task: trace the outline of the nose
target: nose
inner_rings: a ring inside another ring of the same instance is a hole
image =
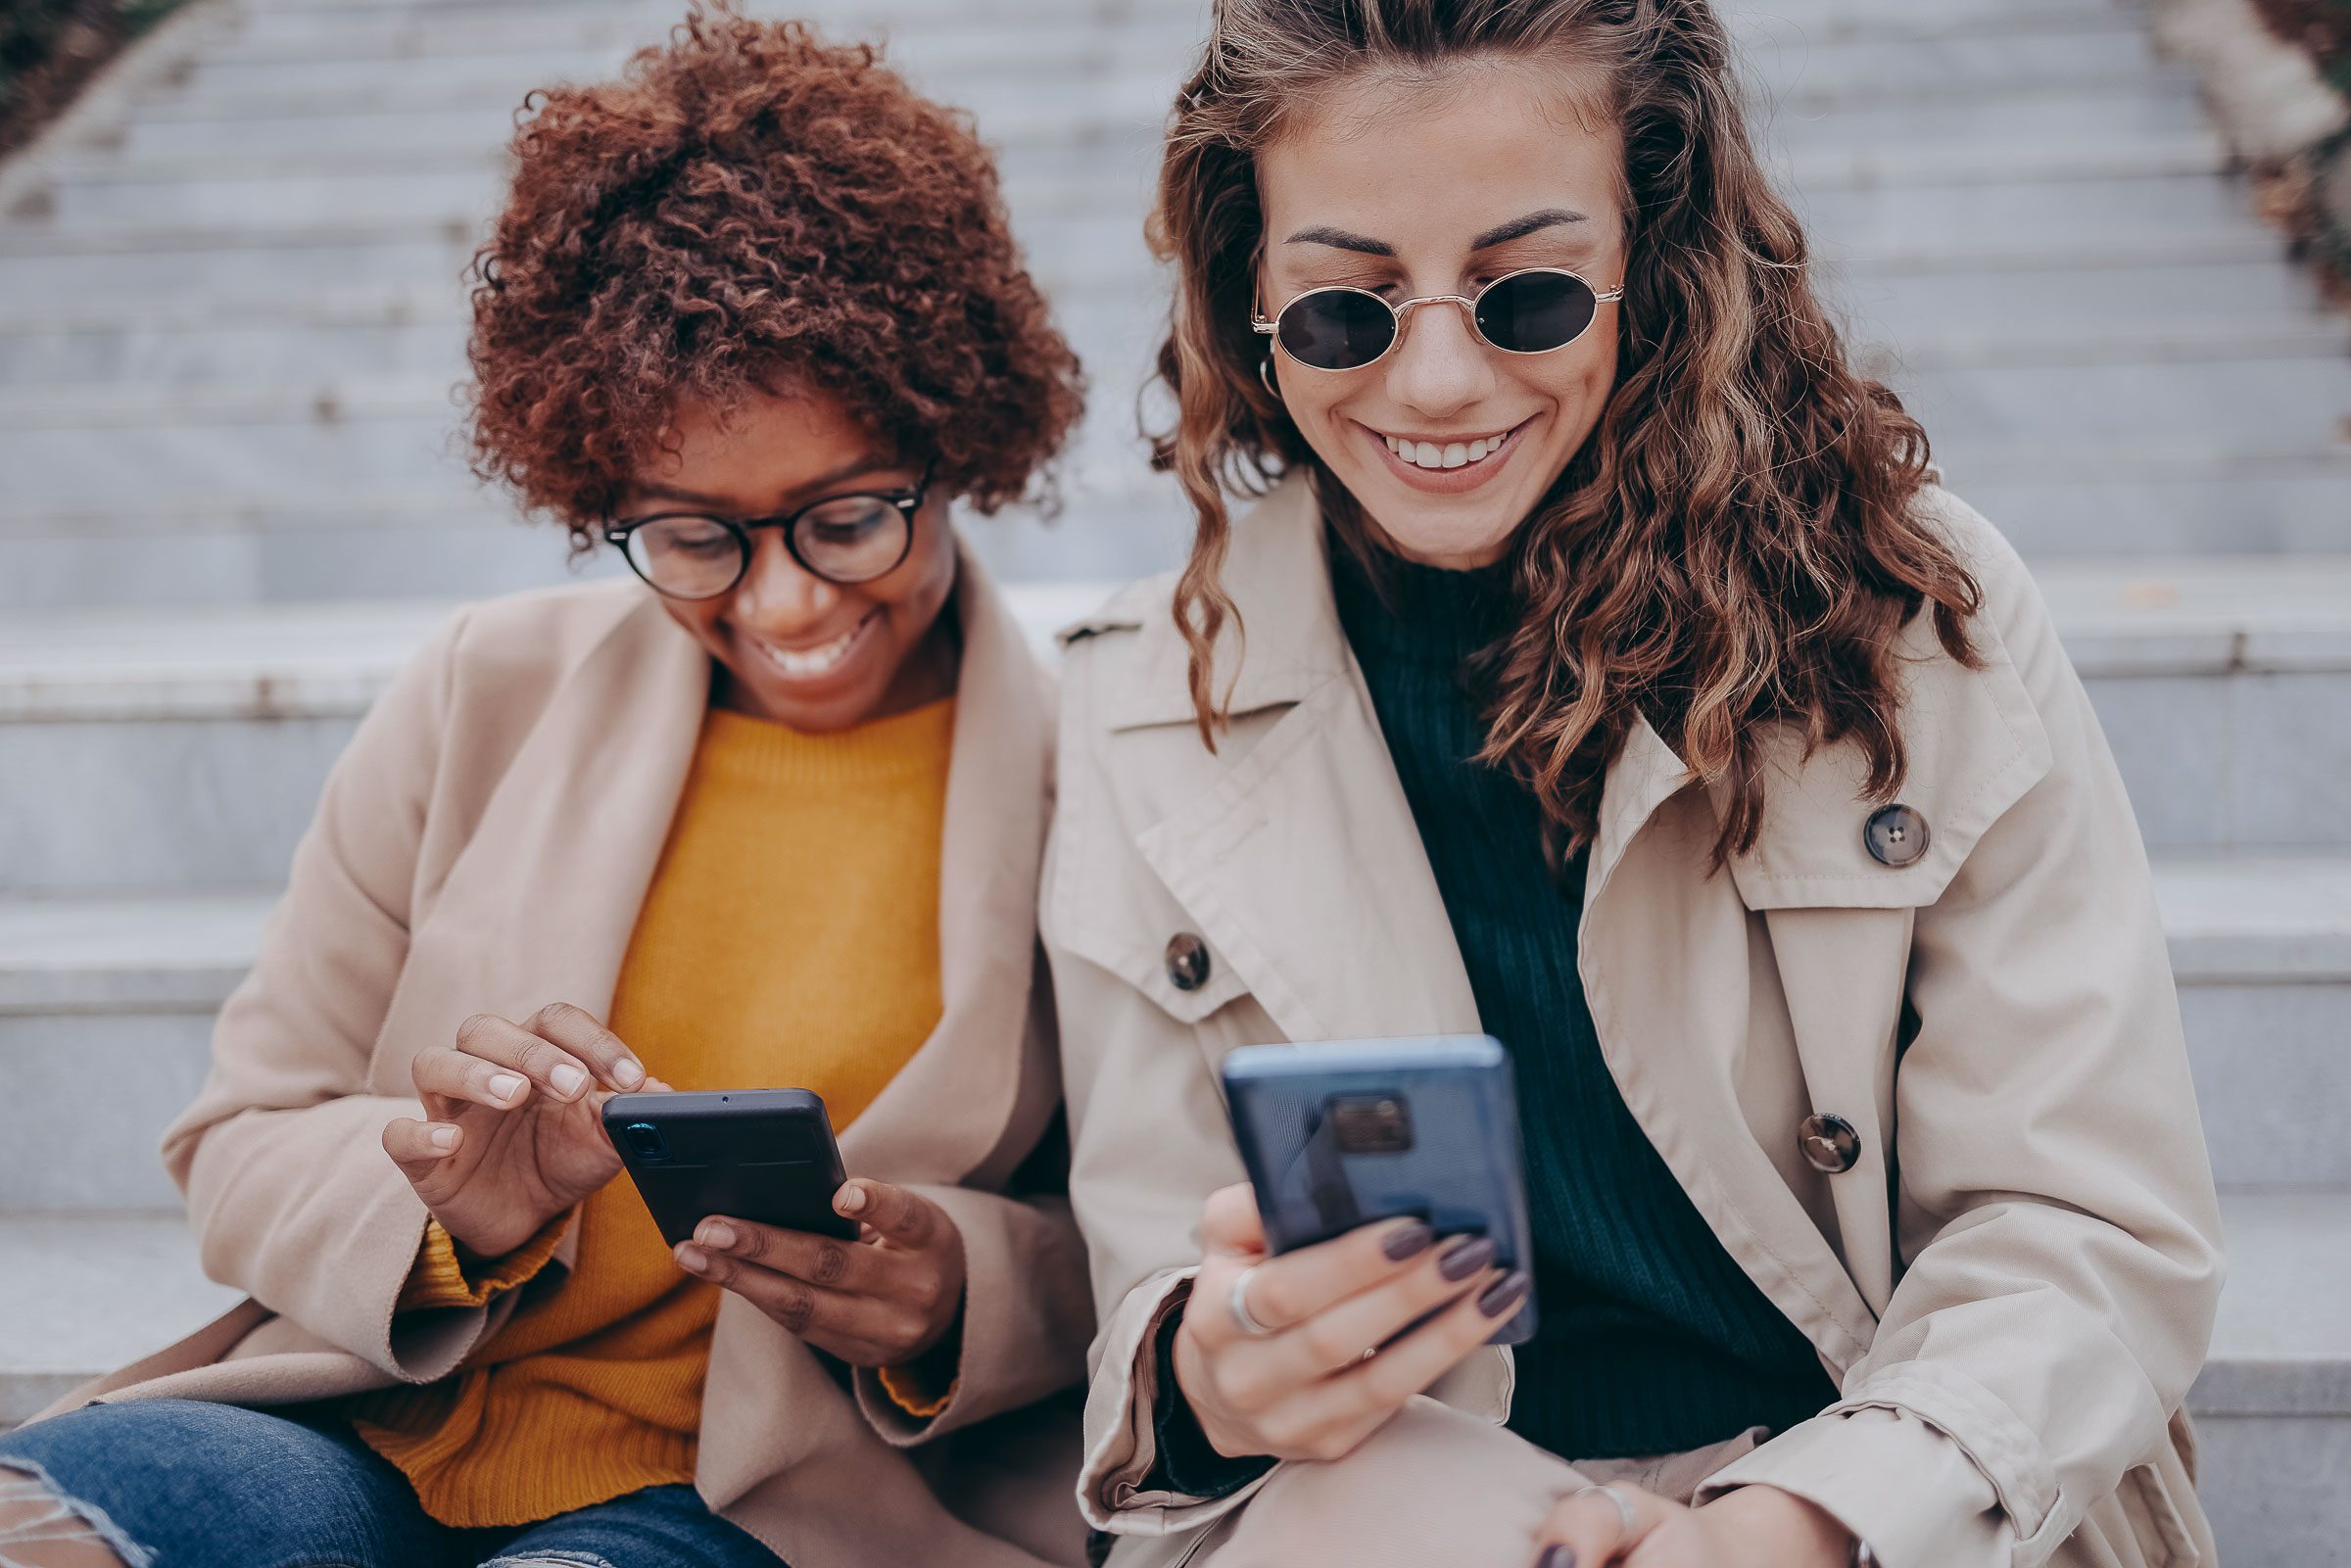
[[[731,608],[736,619],[747,629],[767,638],[784,640],[816,627],[830,615],[841,597],[840,588],[804,568],[788,550],[781,529],[765,528],[752,531],[752,559],[732,595]]]
[[[1419,306],[1409,311],[1387,371],[1387,393],[1394,402],[1433,420],[1442,420],[1489,395],[1494,385],[1493,368],[1483,343],[1475,336],[1467,310],[1456,304],[1439,301]]]

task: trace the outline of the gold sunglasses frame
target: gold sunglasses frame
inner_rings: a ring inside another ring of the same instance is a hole
[[[1570,338],[1546,350],[1511,350],[1492,342],[1477,326],[1477,305],[1487,293],[1512,280],[1534,274],[1568,276],[1592,291],[1595,299],[1594,321],[1600,305],[1621,303],[1626,293],[1623,285],[1603,292],[1581,274],[1563,267],[1523,267],[1496,277],[1471,296],[1453,294],[1419,297],[1392,304],[1371,290],[1350,285],[1331,285],[1303,291],[1284,303],[1270,320],[1252,309],[1251,325],[1258,334],[1270,336],[1287,361],[1323,373],[1349,373],[1375,365],[1394,352],[1404,337],[1406,313],[1424,305],[1451,303],[1467,310],[1470,330],[1479,343],[1492,351],[1525,358],[1556,352],[1572,345],[1590,330],[1591,321]],[[1324,367],[1297,358],[1282,343],[1277,331],[1280,316],[1301,301],[1323,294],[1352,294],[1367,297],[1389,310],[1396,321],[1390,342],[1377,356],[1353,366]]]

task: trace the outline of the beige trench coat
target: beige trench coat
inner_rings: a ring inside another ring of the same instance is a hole
[[[1992,528],[1944,492],[1922,500],[1982,578],[1981,671],[1943,656],[1922,616],[1906,630],[1909,772],[1898,796],[1929,822],[1930,852],[1897,870],[1866,853],[1856,756],[1783,747],[1756,848],[1710,876],[1717,808],[1655,731],[1640,727],[1607,772],[1577,954],[1602,1049],[1629,1108],[1732,1257],[1812,1343],[1843,1393],[1838,1404],[1730,1464],[1699,1496],[1760,1481],[1815,1499],[1869,1540],[1889,1568],[2189,1563],[2211,1557],[2182,1402],[2206,1353],[2221,1277],[2216,1204],[2145,856],[2116,767],[2024,566]],[[1080,1498],[1096,1525],[1127,1535],[1120,1563],[1174,1562],[1190,1535],[1251,1495],[1211,1501],[1137,1489],[1152,1462],[1152,1330],[1187,1288],[1203,1197],[1242,1177],[1213,1075],[1223,1054],[1243,1044],[1475,1030],[1479,1019],[1438,889],[1332,603],[1316,506],[1294,479],[1238,524],[1225,575],[1246,630],[1222,649],[1219,686],[1236,674],[1232,730],[1213,756],[1197,737],[1167,579],[1140,584],[1066,635],[1060,795],[1040,912],[1056,984],[1075,1144],[1072,1196],[1089,1245],[1099,1315]],[[1512,1382],[1508,1352],[1479,1353],[1432,1392],[1447,1403],[1503,1420]],[[1859,1130],[1858,1164],[1829,1175],[1799,1150],[1799,1125],[1817,1111]],[[1178,989],[1165,954],[1179,932],[1206,941],[1206,982]]]
[[[415,1115],[410,1059],[481,1010],[521,1020],[551,1000],[603,1013],[697,743],[711,672],[708,657],[643,588],[628,582],[515,596],[461,611],[378,700],[331,776],[251,975],[222,1009],[209,1082],[165,1140],[211,1275],[252,1298],[189,1339],[72,1394],[48,1414],[92,1401],[171,1397],[265,1405],[443,1378],[497,1330],[517,1298],[479,1310],[394,1314],[427,1213],[378,1142],[388,1118]],[[1051,698],[1042,673],[999,597],[967,554],[956,599],[965,641],[945,815],[939,920],[944,1014],[933,1036],[840,1141],[849,1170],[914,1186],[952,1214],[969,1249],[969,1293],[957,1397],[936,1420],[912,1421],[864,1375],[842,1380],[817,1354],[738,1297],[723,1296],[711,1347],[696,1484],[708,1502],[798,1568],[892,1568],[915,1560],[1017,1568],[1081,1559],[1084,1530],[1067,1497],[1076,1454],[1074,1401],[1023,1409],[1079,1382],[1090,1317],[1081,1254],[1064,1201],[998,1196],[1052,1121],[1060,1097],[1032,910],[1050,788]]]

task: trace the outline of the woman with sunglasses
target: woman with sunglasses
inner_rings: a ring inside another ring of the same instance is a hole
[[[1176,105],[1155,221],[1178,286],[1162,370],[1180,414],[1160,450],[1199,518],[1189,565],[1126,593],[1068,637],[1058,805],[1041,918],[1055,972],[1074,1136],[1073,1196],[1093,1255],[1100,1331],[1080,1496],[1116,1565],[1467,1564],[1662,1568],[2081,1568],[2210,1559],[2181,1404],[2205,1352],[2219,1280],[2216,1207],[2143,851],[2115,767],[2023,566],[1991,527],[1936,483],[1922,431],[1888,390],[1852,371],[1810,285],[1804,237],[1749,145],[1722,26],[1703,0],[1222,0],[1205,57]],[[1532,1262],[1506,1270],[1489,1242],[1405,1216],[1271,1257],[1217,1095],[1217,1063],[1237,1045],[1485,1032],[1511,1049],[1533,1226]],[[1533,1290],[1540,1326],[1514,1355],[1487,1343]],[[1264,475],[1271,494],[1235,520],[1223,486]]]
[[[655,1568],[1072,1562],[1084,1541],[1069,1493],[1081,1358],[1089,1303],[1050,1131],[1059,1098],[1032,924],[1048,783],[1049,696],[1024,637],[947,521],[955,497],[987,510],[1028,489],[1080,411],[1079,371],[1013,248],[990,161],[958,118],[916,97],[866,49],[824,47],[802,28],[702,14],[614,83],[542,93],[518,133],[513,191],[478,265],[472,349],[478,462],[585,540],[609,540],[640,578],[475,604],[444,628],[377,704],[334,772],[254,972],[220,1015],[211,1080],[166,1140],[211,1272],[253,1298],[197,1335],[103,1381],[0,1444],[0,1561],[216,1568],[329,1561],[360,1568],[601,1563]],[[814,1088],[827,1103],[851,1178],[833,1199],[862,1237],[847,1243],[711,1213],[688,1245],[666,1247],[599,1123],[612,1092]]]

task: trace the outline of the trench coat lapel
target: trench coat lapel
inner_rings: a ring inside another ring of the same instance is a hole
[[[1233,681],[1233,716],[1284,705],[1288,709],[1204,797],[1139,834],[1140,853],[1199,925],[1199,932],[1291,1041],[1476,1032],[1477,1009],[1418,832],[1338,621],[1317,510],[1303,482],[1293,479],[1237,527],[1224,576],[1245,632],[1220,644],[1219,677]],[[1182,691],[1183,643],[1169,626],[1148,627],[1130,705],[1121,722],[1191,722],[1189,704],[1167,710],[1164,693]]]
[[[925,1044],[841,1137],[845,1164],[902,1182],[958,1183],[986,1163],[1012,1115],[1032,1009],[1037,954],[1033,915],[1050,789],[1051,720],[1045,679],[1025,637],[978,562],[967,549],[962,556],[957,602],[964,641],[946,799],[939,899],[942,1018]]]
[[[369,1073],[376,1093],[409,1094],[409,1062],[420,1049],[452,1039],[463,1018],[479,1011],[521,1020],[553,1001],[570,1001],[600,1018],[608,1015],[617,975],[696,751],[710,682],[709,656],[634,583],[613,586],[613,621],[522,743],[411,940],[410,956],[387,1012]],[[566,1268],[576,1258],[577,1228],[567,1231],[555,1256]]]

